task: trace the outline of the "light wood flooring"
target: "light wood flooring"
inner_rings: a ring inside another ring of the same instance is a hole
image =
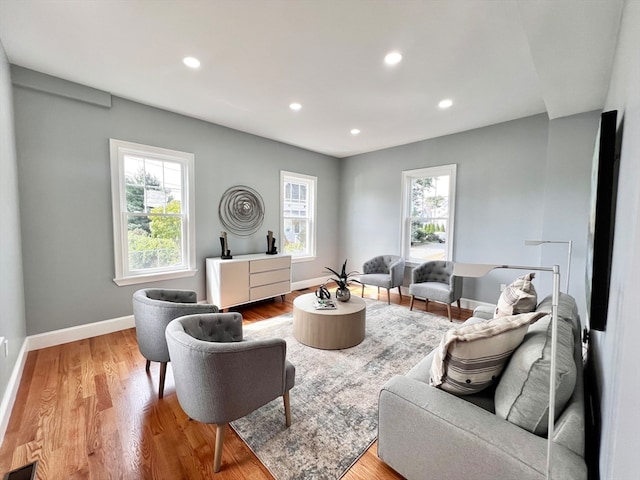
[[[134,328],[31,352],[28,356],[14,407],[0,452],[0,476],[4,477],[6,472],[38,459],[37,478],[41,480],[82,479],[208,479],[229,480],[274,478],[230,427],[225,437],[221,472],[213,474],[213,451],[215,443],[215,426],[190,421],[177,402],[171,369],[168,367],[164,400],[157,400],[159,365],[153,362],[150,377],[145,372],[145,361],[138,351]],[[375,442],[345,476],[346,480],[402,479],[399,475],[377,458]],[[314,291],[309,289],[288,294],[283,303],[280,298],[235,309],[243,314],[247,324],[290,312],[295,296]],[[430,301],[428,308],[429,312],[446,316],[446,306]],[[460,312],[453,307],[454,319],[464,320],[472,314],[467,309]],[[410,304],[406,295],[401,302],[397,291],[391,295],[391,303]],[[365,297],[376,298],[376,289],[367,287]],[[359,295],[361,286],[353,286],[352,294]],[[413,310],[424,308],[424,302],[417,302]],[[380,300],[387,300],[384,288],[380,294]]]

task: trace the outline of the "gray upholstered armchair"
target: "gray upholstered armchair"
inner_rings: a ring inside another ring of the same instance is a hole
[[[363,296],[365,285],[372,285],[378,287],[378,296],[379,298],[380,287],[386,288],[387,292],[387,300],[390,305],[390,288],[397,287],[400,295],[400,299],[402,299],[401,285],[403,284],[405,263],[404,258],[394,255],[381,255],[373,258],[364,263],[363,268],[363,274],[358,278],[362,285],[362,291],[361,296]]]
[[[291,423],[289,392],[295,381],[295,367],[286,360],[286,341],[276,338],[265,340],[242,340],[242,316],[238,313],[219,313],[215,314],[189,315],[170,322],[166,330],[166,337],[172,363],[178,400],[185,413],[192,419],[217,426],[214,459],[214,472],[220,471],[224,435],[228,423],[246,415],[280,396],[284,399],[285,422],[288,427]]]
[[[167,363],[170,359],[165,338],[165,329],[169,322],[178,317],[191,314],[202,313],[214,313],[219,311],[217,306],[209,304],[197,304],[197,292],[185,290],[165,289],[140,289],[133,294],[133,308],[138,346],[141,353],[146,359],[146,372],[150,373],[150,361],[161,362],[158,396],[163,399]]]
[[[460,299],[462,295],[462,291],[463,281],[462,277],[454,276],[453,271],[454,263],[450,261],[430,261],[421,264],[414,269],[412,273],[412,282],[409,288],[411,297],[410,304],[410,311],[413,307],[415,297],[422,298],[425,300],[425,311],[430,300],[446,303],[449,321],[452,321],[451,308],[451,303],[456,302],[460,311]]]

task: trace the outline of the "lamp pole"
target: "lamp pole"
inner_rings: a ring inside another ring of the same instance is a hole
[[[551,317],[551,351],[550,368],[549,391],[547,446],[546,480],[551,480],[551,472],[553,445],[553,439],[555,423],[555,405],[557,338],[558,309],[560,292],[560,272],[558,264],[550,267],[536,266],[505,265],[487,264],[476,264],[454,263],[453,275],[464,277],[481,277],[495,269],[504,269],[525,270],[542,271],[551,272],[553,276],[553,283]],[[538,245],[542,243],[569,243],[569,256],[571,251],[571,241],[556,242],[546,241],[540,241],[536,243],[526,243],[534,241],[528,241],[524,244],[531,245]]]
[[[565,292],[569,294],[570,270],[571,266],[572,246],[572,241],[570,240],[565,241],[551,240],[525,240],[524,244],[527,246],[535,246],[545,244],[567,244],[568,246],[567,266],[566,277],[566,283]]]

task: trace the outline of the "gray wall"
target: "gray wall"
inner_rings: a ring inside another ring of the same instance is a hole
[[[559,264],[562,272],[566,271],[566,247],[557,251],[550,245],[542,247],[524,247],[524,239],[572,240],[575,245],[571,269],[583,275],[573,277],[571,292],[575,293],[584,313],[584,271],[587,218],[590,190],[590,175],[594,141],[599,115],[597,111],[550,121],[546,115],[538,115],[483,128],[352,157],[344,160],[341,191],[343,208],[341,212],[341,257],[348,258],[353,268],[359,268],[366,259],[381,253],[400,253],[401,197],[401,173],[403,170],[457,163],[457,186],[454,260],[461,262],[533,265],[541,265],[548,261]],[[493,303],[500,294],[499,283],[508,283],[522,273],[497,269],[482,279],[465,279],[463,297]],[[544,283],[545,274],[539,274],[538,286],[541,296],[551,292],[551,286]]]
[[[29,335],[132,314],[131,295],[138,287],[153,286],[195,289],[201,299],[205,298],[204,258],[220,255],[219,235],[223,228],[219,222],[217,210],[222,193],[229,187],[240,184],[252,187],[262,195],[266,208],[263,230],[250,237],[230,236],[230,247],[234,255],[265,251],[267,230],[279,231],[279,194],[281,169],[318,176],[318,257],[316,261],[293,264],[293,281],[322,276],[323,265],[336,264],[337,199],[339,180],[339,165],[337,159],[115,97],[110,108],[29,88],[14,85],[17,148],[19,159],[19,185],[22,219],[27,328]],[[195,277],[119,288],[113,283],[114,271],[109,155],[109,138],[113,138],[195,153],[197,272]],[[57,88],[50,77],[31,72],[33,85],[39,82],[44,90],[53,90]]]
[[[0,350],[0,393],[0,402],[3,399],[11,374],[16,364],[17,357],[26,334],[20,224],[20,213],[17,184],[17,159],[14,138],[14,124],[12,90],[8,61],[2,44],[0,41],[0,302],[1,308],[0,335],[8,338],[9,354],[6,360]]]
[[[614,245],[607,327],[605,332],[593,332],[592,354],[596,363],[601,402],[602,420],[600,471],[602,479],[628,480],[637,479],[640,468],[640,372],[638,366],[638,340],[640,336],[640,321],[638,317],[638,294],[640,288],[640,56],[637,49],[640,44],[640,1],[627,1],[625,5],[605,110],[618,110],[618,119],[624,114],[624,127],[619,179]]]

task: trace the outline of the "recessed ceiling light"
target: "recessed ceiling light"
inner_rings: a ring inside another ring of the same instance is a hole
[[[186,57],[183,59],[183,63],[187,66],[194,69],[200,67],[200,62],[197,58],[191,57]]]
[[[303,106],[299,103],[295,102],[289,105],[289,108],[295,111],[297,111],[301,109],[302,107]]]
[[[358,135],[361,131],[359,129],[355,128],[353,129],[351,129],[350,132],[352,135]]]
[[[402,60],[402,56],[399,52],[395,51],[387,54],[384,59],[386,64],[390,65],[394,65],[398,63]]]
[[[453,105],[453,101],[450,99],[443,99],[438,103],[438,107],[441,109],[445,109],[449,108]]]

